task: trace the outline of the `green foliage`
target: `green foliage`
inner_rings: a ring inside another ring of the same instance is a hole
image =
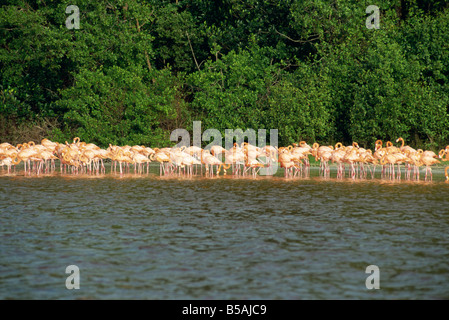
[[[105,70],[101,68],[93,71],[84,70],[75,77],[75,86],[62,91],[62,97],[57,103],[62,109],[67,110],[64,114],[64,122],[67,126],[66,130],[72,137],[77,136],[84,141],[90,141],[106,147],[110,143],[120,145],[130,144],[149,145],[154,146],[169,143],[169,132],[178,126],[183,124],[181,117],[185,111],[185,102],[181,99],[178,81],[170,74],[169,70],[154,71],[150,74],[154,81],[145,81],[146,69],[137,67],[131,70],[115,66]],[[58,132],[59,137],[63,137],[62,133]]]
[[[106,147],[109,143],[120,144],[171,145],[170,132],[178,128],[191,129],[193,120],[201,120],[203,130],[214,127],[223,133],[227,129],[279,129],[279,145],[286,145],[303,140],[324,144],[356,141],[363,146],[373,148],[376,139],[393,141],[401,135],[411,146],[436,149],[449,145],[448,119],[449,101],[449,1],[407,0],[382,0],[375,3],[380,9],[380,29],[366,29],[366,2],[339,0],[256,0],[182,1],[162,0],[76,1],[80,11],[80,30],[70,30],[65,27],[67,2],[14,0],[5,2],[0,9],[0,140],[18,140],[38,135],[24,135],[25,128],[43,128],[38,134],[61,142],[72,140],[74,136]]]

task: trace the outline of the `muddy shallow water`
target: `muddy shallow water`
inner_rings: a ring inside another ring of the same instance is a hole
[[[122,175],[78,176],[57,174],[26,177],[20,174],[6,175],[4,169],[0,177],[0,299],[449,299],[449,186],[441,170],[435,170],[432,182],[391,181],[386,179],[324,179],[312,173],[310,178],[286,179],[282,177],[234,178],[230,176],[214,178],[162,178],[155,175]],[[69,264],[78,266],[80,273],[80,290],[66,289],[66,268]],[[365,282],[369,274],[364,271],[368,265],[378,265],[380,289],[367,290]]]

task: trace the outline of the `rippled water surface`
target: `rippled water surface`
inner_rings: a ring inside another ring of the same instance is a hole
[[[229,177],[209,178],[160,178],[154,175],[120,177],[112,175],[97,177],[0,175],[0,299],[13,299],[449,299],[449,184],[444,182],[444,177],[434,173],[434,182],[392,182],[379,179],[359,181],[327,179],[316,177],[286,180],[282,177],[233,179]],[[380,272],[380,290],[368,290],[365,285],[367,265],[378,265]],[[65,285],[68,265],[77,265],[80,271],[80,290],[68,290]]]

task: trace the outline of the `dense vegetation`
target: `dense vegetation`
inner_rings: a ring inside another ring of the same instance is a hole
[[[375,139],[394,140],[401,135],[410,146],[437,149],[449,144],[449,1],[415,0],[380,0],[374,2],[380,9],[380,29],[367,29],[366,24],[368,3],[358,0],[215,0],[143,0],[93,1],[17,0],[1,2],[0,15],[0,140],[15,143],[46,138],[62,142],[77,136],[82,140],[105,146],[109,144],[158,146],[171,145],[170,132],[177,128],[191,130],[193,120],[202,121],[202,129],[215,128],[224,133],[225,129],[278,129],[280,146],[303,140],[328,144],[357,141],[361,146],[373,148]],[[80,29],[67,29],[67,5],[77,5],[80,10]]]

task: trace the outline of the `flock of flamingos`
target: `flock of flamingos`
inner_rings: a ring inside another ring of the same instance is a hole
[[[151,148],[143,146],[118,146],[110,144],[106,150],[91,143],[84,143],[77,136],[72,143],[59,143],[44,139],[38,145],[32,141],[15,146],[8,143],[0,143],[0,162],[1,170],[10,174],[15,173],[15,166],[23,162],[25,175],[55,172],[55,160],[59,160],[61,173],[80,174],[102,174],[106,172],[104,162],[111,161],[111,173],[129,173],[131,165],[137,174],[149,173],[149,162],[159,163],[160,175],[203,175],[210,176],[219,175],[223,169],[223,176],[230,170],[233,176],[257,176],[263,167],[267,174],[274,173],[277,165],[284,169],[284,176],[290,178],[309,175],[310,165],[309,156],[320,162],[320,175],[330,177],[330,162],[337,164],[337,178],[344,178],[348,167],[349,178],[366,178],[368,174],[374,179],[376,167],[380,165],[382,178],[401,179],[402,170],[407,180],[420,180],[420,167],[425,167],[425,180],[432,180],[432,166],[443,161],[448,161],[449,145],[440,151],[438,155],[431,151],[416,150],[405,144],[401,137],[396,140],[401,146],[395,146],[389,140],[384,146],[381,140],[376,141],[374,151],[359,147],[356,142],[348,146],[338,143],[334,146],[320,146],[317,142],[310,146],[304,141],[285,147],[266,146],[261,148],[245,142],[239,145],[236,142],[232,148],[226,149],[220,146],[213,146],[208,150],[193,146],[177,148]],[[448,166],[445,170],[446,181],[449,181]]]

